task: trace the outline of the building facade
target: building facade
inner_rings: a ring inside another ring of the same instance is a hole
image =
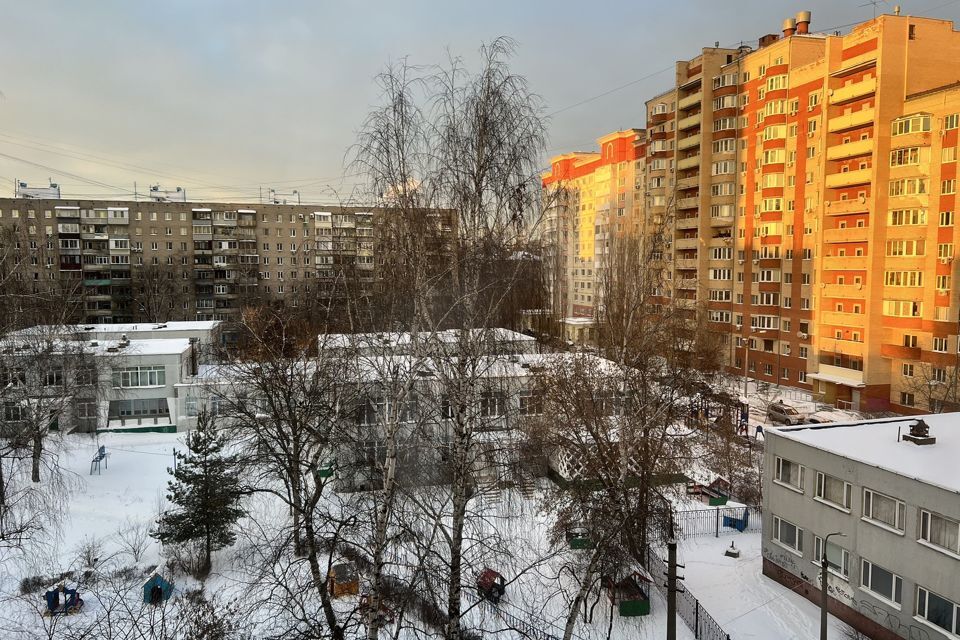
[[[850,423],[777,428],[766,431],[763,485],[763,573],[820,604],[820,562],[825,549],[828,564],[827,583],[830,612],[876,640],[907,638],[948,639],[960,636],[960,500],[960,483],[954,470],[960,447],[960,413]]]
[[[599,152],[575,152],[552,157],[550,170],[543,174],[545,211],[543,237],[545,249],[545,270],[553,311],[564,318],[594,318],[602,299],[603,272],[613,239],[618,235],[638,233],[645,218],[643,214],[642,179],[645,169],[646,138],[643,130],[630,129],[611,133],[597,140]]]
[[[374,220],[378,213],[370,209],[266,204],[212,204],[177,202],[84,201],[31,199],[0,199],[0,227],[7,286],[36,291],[56,283],[62,290],[79,297],[83,307],[76,321],[90,324],[182,320],[233,320],[245,302],[270,301],[295,307],[338,294],[346,278],[357,283],[361,290],[370,290],[374,277]]]
[[[813,33],[809,11],[784,21],[782,33],[763,35],[755,48],[707,48],[691,60],[678,62],[673,87],[646,102],[646,147],[643,173],[635,175],[633,229],[663,229],[669,239],[661,263],[649,264],[664,273],[663,302],[678,310],[702,309],[709,328],[722,335],[728,371],[770,384],[798,387],[841,407],[872,411],[922,412],[960,407],[958,324],[960,320],[955,280],[957,138],[960,92],[950,61],[960,55],[960,34],[948,20],[886,14],[858,25],[845,35]],[[587,199],[600,191],[593,166],[604,161],[602,154],[571,154],[555,158],[545,184],[572,170],[567,182],[576,186],[559,225],[546,227],[558,236],[564,274],[553,296],[557,316],[589,316],[597,302],[598,241],[583,230],[592,224],[599,234],[600,204]]]

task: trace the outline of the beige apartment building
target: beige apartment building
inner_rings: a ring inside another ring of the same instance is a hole
[[[952,61],[960,55],[960,35],[949,21],[889,14],[858,25],[845,35],[812,33],[809,11],[783,22],[783,33],[761,36],[757,49],[706,49],[695,59],[678,63],[674,87],[647,102],[646,222],[666,225],[673,241],[664,258],[677,306],[706,308],[709,326],[727,336],[728,369],[761,381],[807,389],[826,401],[867,410],[930,411],[956,403],[958,301],[952,284],[954,273],[957,123],[960,94]]]
[[[602,300],[603,273],[613,239],[619,235],[638,233],[643,219],[642,179],[645,169],[646,138],[643,129],[629,129],[611,133],[597,139],[598,151],[569,153],[551,158],[551,169],[543,174],[545,208],[542,234],[546,253],[545,268],[552,307],[559,316],[565,336],[592,338],[592,321]]]
[[[66,291],[82,296],[83,310],[77,321],[91,324],[175,320],[233,320],[245,302],[267,301],[296,307],[342,293],[344,281],[369,292],[374,280],[374,227],[379,211],[357,208],[262,204],[223,204],[82,200],[0,199],[0,225],[9,287],[37,290],[55,283],[66,283]]]

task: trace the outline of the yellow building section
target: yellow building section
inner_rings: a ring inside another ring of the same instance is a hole
[[[579,212],[579,243],[578,257],[581,259],[594,259],[595,227],[596,211],[592,209]]]

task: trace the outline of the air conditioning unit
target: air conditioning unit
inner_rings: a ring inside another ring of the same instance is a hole
[[[788,161],[786,164],[787,167],[791,167],[794,166],[794,162],[792,161]]]
[[[739,259],[741,260],[738,260],[738,264],[744,264],[745,261],[743,259]]]
[[[942,257],[944,258],[940,258],[940,263],[945,265],[950,263],[953,259],[948,257]]]
[[[735,329],[737,330],[741,330],[743,325],[741,324],[735,324]]]
[[[757,258],[753,259],[753,264],[759,264],[759,259],[755,259]]]
[[[860,204],[865,204],[866,202],[866,197],[861,195],[862,196],[858,196],[858,200]]]
[[[807,333],[802,332],[798,332],[797,334],[798,338],[802,339],[806,339],[809,337]]]

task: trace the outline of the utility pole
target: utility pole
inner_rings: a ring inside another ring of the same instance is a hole
[[[821,611],[820,640],[827,640],[828,606],[828,585],[827,583],[828,569],[827,548],[830,536],[845,537],[845,534],[838,532],[829,533],[824,539],[823,544],[821,562]]]
[[[676,599],[677,593],[682,592],[678,586],[678,581],[684,580],[683,576],[677,576],[677,568],[684,568],[684,565],[677,565],[677,543],[672,530],[672,522],[671,524],[671,536],[667,543],[668,553],[667,590],[667,631],[666,636],[667,640],[676,640]]]

